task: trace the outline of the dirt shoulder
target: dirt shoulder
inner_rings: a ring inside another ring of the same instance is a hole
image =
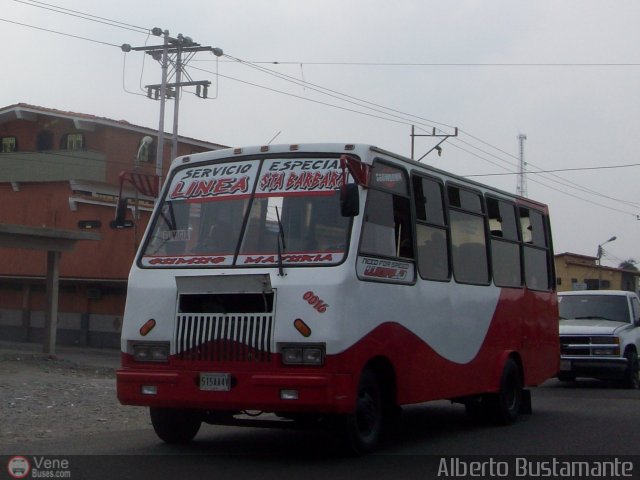
[[[115,368],[82,366],[66,360],[48,358],[42,355],[18,354],[5,353],[0,356],[0,445],[10,445],[30,441],[117,430],[151,428],[146,408],[120,405],[116,397]]]

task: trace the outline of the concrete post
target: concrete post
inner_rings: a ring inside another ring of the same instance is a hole
[[[45,321],[45,334],[43,348],[44,353],[55,355],[56,343],[59,285],[59,264],[61,253],[57,251],[48,251],[47,256],[46,300]]]

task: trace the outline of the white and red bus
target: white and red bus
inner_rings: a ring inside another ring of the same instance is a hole
[[[510,423],[531,407],[528,387],[536,385],[557,374],[559,360],[558,319],[550,225],[547,206],[476,183],[369,145],[313,144],[224,149],[175,159],[130,274],[122,337],[122,365],[117,374],[118,397],[123,404],[149,406],[154,431],[166,442],[188,442],[196,435],[202,423],[242,423],[242,412],[266,412],[274,420],[317,419],[337,427],[356,453],[374,449],[387,425],[403,405],[445,398],[464,403],[471,414],[489,416],[501,423]]]

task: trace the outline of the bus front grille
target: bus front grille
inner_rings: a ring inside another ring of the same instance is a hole
[[[180,314],[177,319],[175,342],[177,358],[183,360],[231,362],[267,362],[271,360],[271,337],[273,326],[273,316],[263,314],[245,315]]]

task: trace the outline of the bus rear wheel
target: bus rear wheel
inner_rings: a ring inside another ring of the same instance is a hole
[[[522,377],[519,366],[513,359],[509,358],[506,362],[502,373],[498,392],[492,393],[484,394],[479,397],[470,398],[465,403],[466,412],[473,419],[477,421],[483,421],[488,420],[502,425],[506,425],[514,423],[523,405],[523,384]]]
[[[523,393],[523,381],[519,366],[511,357],[506,362],[502,373],[499,391],[492,395],[491,399],[493,414],[497,423],[504,425],[512,424],[516,420],[521,408]]]
[[[150,415],[153,427],[158,437],[167,443],[174,444],[181,444],[190,442],[195,437],[199,430],[202,422],[202,418],[201,413],[195,410],[150,407]]]
[[[378,378],[371,369],[365,369],[362,374],[357,391],[356,406],[354,413],[345,416],[342,430],[348,447],[353,454],[363,455],[375,449],[379,443],[383,427],[383,404],[381,387]]]

